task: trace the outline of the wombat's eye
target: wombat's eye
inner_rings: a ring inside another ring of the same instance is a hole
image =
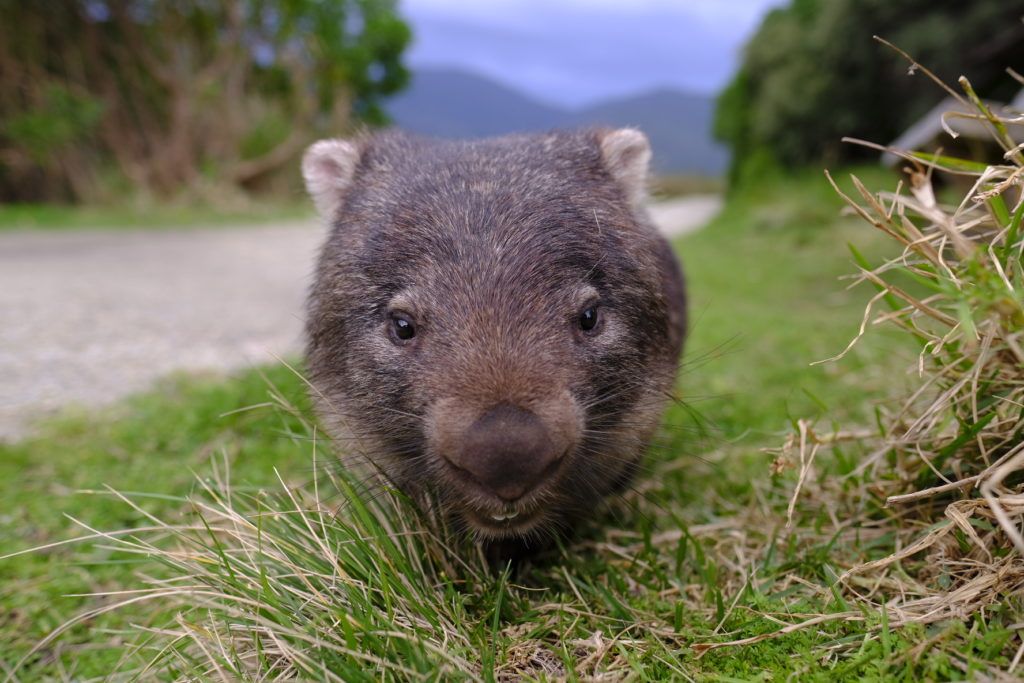
[[[395,311],[390,314],[390,319],[391,323],[390,328],[393,339],[396,343],[401,343],[411,341],[416,335],[416,329],[411,317],[406,313],[399,311]]]
[[[581,330],[585,332],[594,332],[598,326],[600,319],[600,313],[597,306],[588,306],[579,314],[578,323]]]

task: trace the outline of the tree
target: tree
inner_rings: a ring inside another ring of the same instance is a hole
[[[399,59],[411,36],[407,26],[395,15],[394,0],[13,0],[0,0],[0,200],[92,199],[115,190],[110,175],[129,181],[131,189],[163,196],[184,192],[202,193],[227,187],[254,188],[287,163],[316,135],[337,134],[356,121],[382,123],[381,98],[404,87],[409,75]]]
[[[983,95],[1008,100],[1019,85],[1005,74],[1006,66],[1024,71],[1024,0],[794,0],[790,6],[770,12],[746,47],[741,68],[718,99],[714,134],[732,147],[735,164],[764,150],[784,165],[848,161],[866,153],[862,149],[839,142],[844,135],[886,142],[894,138],[944,97],[942,92],[924,78],[908,78],[908,63],[872,38],[876,34],[899,46],[948,82],[966,74]]]

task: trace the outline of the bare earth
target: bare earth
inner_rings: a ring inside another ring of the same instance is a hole
[[[176,370],[227,370],[267,362],[299,350],[304,295],[323,228],[311,222],[270,226],[146,231],[31,232],[0,234],[0,440],[11,440],[28,433],[32,420],[67,404],[101,405],[150,386],[155,379]],[[665,234],[676,237],[703,226],[722,206],[717,196],[695,196],[652,205],[651,214]]]

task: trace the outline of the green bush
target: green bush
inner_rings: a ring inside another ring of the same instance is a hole
[[[1008,101],[1021,86],[1004,73],[1007,66],[1024,72],[1024,51],[1019,49],[1023,33],[1024,0],[794,0],[789,6],[771,11],[746,47],[739,72],[719,96],[714,133],[731,148],[735,165],[743,165],[754,152],[764,150],[788,168],[810,163],[832,165],[868,158],[875,153],[840,143],[844,135],[888,143],[943,98],[924,78],[909,78],[905,62],[870,38],[877,34],[907,50],[944,80],[951,81],[965,73],[984,96]]]

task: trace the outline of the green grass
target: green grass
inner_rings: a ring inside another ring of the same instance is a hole
[[[730,440],[748,431],[754,439],[787,429],[790,417],[810,417],[823,413],[826,404],[832,417],[864,418],[870,415],[868,401],[893,381],[889,370],[910,357],[896,358],[892,366],[877,366],[882,346],[887,354],[901,351],[890,346],[900,343],[896,335],[871,339],[841,364],[809,365],[842,352],[859,327],[864,304],[872,293],[865,288],[850,292],[840,278],[856,270],[847,246],[854,241],[870,261],[879,262],[888,245],[860,221],[839,216],[840,205],[823,177],[809,172],[796,179],[770,181],[732,196],[725,209],[708,227],[683,241],[678,247],[689,277],[691,330],[685,359],[698,367],[681,378],[683,395],[707,397],[708,415]],[[881,184],[891,182],[891,177],[866,168]]]
[[[650,187],[651,196],[657,199],[669,199],[693,195],[722,193],[725,188],[725,179],[720,177],[686,174],[666,175],[656,176],[651,180]]]
[[[113,228],[136,229],[263,223],[277,221],[312,219],[313,214],[305,197],[271,204],[243,204],[233,207],[220,207],[198,204],[112,205],[84,206],[41,204],[0,204],[0,232],[10,230],[59,230],[93,228]]]
[[[310,463],[294,456],[298,449],[292,433],[299,425],[283,413],[254,410],[221,417],[224,413],[267,401],[268,382],[280,382],[301,406],[303,391],[284,368],[268,368],[265,376],[254,371],[231,379],[171,377],[153,392],[133,398],[98,414],[72,414],[47,423],[39,436],[13,445],[0,445],[0,546],[4,553],[84,535],[72,517],[97,529],[114,530],[143,523],[143,517],[104,491],[104,485],[153,495],[143,505],[151,514],[179,514],[183,505],[165,496],[184,495],[196,488],[196,474],[210,475],[213,461],[226,456],[233,467],[235,485],[258,487],[278,487],[272,467],[279,465],[297,482],[310,479]],[[136,568],[128,556],[91,544],[65,546],[0,561],[0,634],[0,661],[8,667],[46,634],[79,611],[96,605],[95,600],[62,596],[121,586]],[[107,638],[98,634],[98,628],[122,628],[145,610],[132,610],[88,624],[60,647],[42,654],[42,670],[56,671],[53,656],[94,675],[110,668],[118,653],[92,647]],[[21,676],[31,680],[36,669],[31,667]]]
[[[186,643],[225,631],[225,623],[275,629],[349,680],[368,670],[396,680],[431,672],[435,678],[493,679],[493,672],[574,678],[609,673],[648,681],[688,677],[700,680],[947,680],[1005,667],[1017,641],[997,609],[977,620],[889,630],[882,614],[866,614],[864,622],[832,622],[740,648],[715,649],[698,658],[691,644],[764,635],[779,628],[767,615],[792,623],[804,615],[857,609],[827,587],[846,548],[831,533],[792,535],[781,528],[792,474],[773,479],[765,447],[778,447],[794,419],[822,415],[852,423],[871,421],[874,400],[888,396],[914,351],[894,337],[876,335],[838,364],[808,365],[842,350],[856,331],[869,290],[845,291],[838,277],[854,270],[845,244],[851,240],[875,264],[889,247],[869,227],[838,215],[840,204],[819,174],[765,181],[732,196],[725,211],[706,229],[678,242],[689,275],[692,329],[680,390],[687,406],[673,406],[635,492],[609,503],[603,516],[511,582],[485,574],[473,553],[447,547],[444,535],[420,534],[402,502],[387,496],[348,506],[344,473],[315,478],[312,459],[325,457],[307,437],[302,383],[282,366],[227,379],[177,378],[100,414],[71,415],[44,425],[37,438],[0,448],[0,546],[6,553],[83,534],[69,516],[102,531],[154,525],[148,515],[193,529],[140,532],[124,540],[87,541],[0,560],[0,661],[9,668],[56,626],[111,599],[66,595],[143,587],[139,572],[154,577],[204,575],[210,591],[253,599],[258,611],[227,608],[223,602],[173,595],[86,619],[29,657],[17,675],[23,679],[104,677],[140,638],[135,624],[166,627],[186,635],[159,660],[166,676],[198,677],[207,665]],[[245,640],[265,671],[276,665],[271,642]],[[246,656],[245,643],[233,641],[221,665],[229,669]],[[310,511],[314,484],[337,516]],[[298,416],[270,405],[238,413],[243,407],[277,402],[298,405]],[[105,484],[127,494],[138,510],[102,490]],[[170,558],[168,534],[190,553]],[[1020,614],[1020,599],[1010,597],[998,609]],[[827,530],[830,510],[810,513]],[[311,664],[304,677],[330,679]],[[315,523],[316,534],[303,532],[305,519]],[[241,552],[248,542],[266,551]],[[283,493],[275,467],[292,493]]]

